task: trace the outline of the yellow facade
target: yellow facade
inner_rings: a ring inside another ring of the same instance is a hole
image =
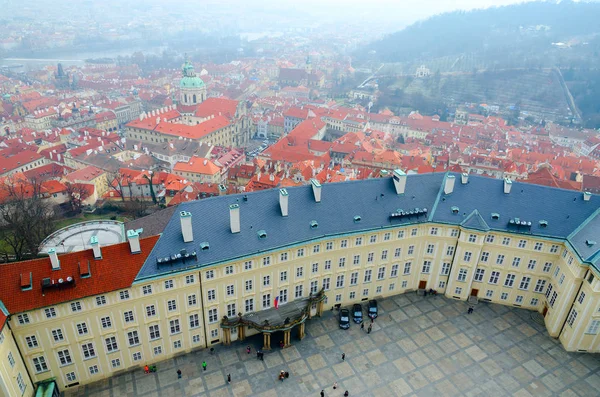
[[[23,361],[8,324],[5,324],[0,331],[0,395],[5,396],[32,396],[35,390]]]
[[[433,289],[453,299],[488,301],[500,304],[518,306],[543,313],[549,334],[560,339],[566,350],[600,351],[598,332],[600,328],[600,282],[597,275],[579,264],[563,241],[542,239],[527,235],[494,232],[489,233],[441,224],[424,223],[326,238],[241,258],[235,261],[159,277],[148,281],[137,280],[131,288],[13,315],[9,322],[34,383],[55,376],[60,389],[93,382],[130,368],[153,364],[182,353],[224,342],[225,337],[221,325],[222,316],[231,317],[272,307],[277,295],[281,306],[324,289],[327,296],[326,308],[336,305],[347,306],[364,300],[381,298],[404,293]],[[567,318],[573,307],[578,313],[570,324]],[[44,357],[48,369],[40,370],[39,357]],[[22,324],[21,314],[27,314],[30,323]],[[586,294],[580,303],[576,298],[582,293]],[[238,338],[233,328],[231,340]],[[249,336],[257,331],[245,330]],[[71,362],[65,359],[66,350]]]

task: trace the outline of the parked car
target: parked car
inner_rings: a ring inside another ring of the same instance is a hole
[[[378,310],[377,301],[375,300],[370,300],[368,304],[368,314],[369,318],[374,319],[378,317]]]
[[[348,309],[341,309],[339,313],[339,324],[340,328],[344,329],[348,329],[350,326],[350,313]]]
[[[353,307],[352,313],[354,322],[358,324],[362,323],[363,319],[363,310],[361,305],[359,304],[354,304]]]

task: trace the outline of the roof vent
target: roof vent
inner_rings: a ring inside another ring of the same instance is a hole
[[[200,248],[202,251],[206,251],[209,250],[210,247],[208,242],[205,241],[200,244]]]
[[[402,170],[398,169],[397,169],[393,171],[393,175],[392,180],[393,178],[394,185],[396,192],[398,195],[406,193],[405,192],[406,183],[407,175]]]
[[[53,270],[59,270],[60,268],[60,261],[58,258],[58,256],[55,248],[52,248],[48,250],[48,254],[50,258],[52,269]]]
[[[267,234],[265,230],[259,230],[257,233],[259,239],[265,239],[267,238]]]
[[[501,217],[500,216],[499,213],[492,213],[491,216],[492,219],[497,220]]]
[[[583,197],[584,201],[590,201],[590,200],[592,196],[593,195],[589,192],[587,191],[583,193]]]
[[[452,205],[451,210],[453,214],[457,214],[459,211],[459,207],[455,206],[453,206]]]
[[[27,273],[23,274],[20,274],[20,282],[21,290],[28,290],[32,288],[32,274],[30,271],[27,275]]]
[[[362,220],[361,216],[357,215],[355,215],[353,219],[354,221],[354,223],[358,223],[359,222]]]
[[[91,236],[90,241],[90,245],[92,246],[94,257],[94,259],[102,259],[101,250],[97,236]]]
[[[310,228],[312,229],[316,229],[318,228],[318,224],[316,220],[312,220],[310,223]]]
[[[462,173],[461,176],[461,183],[463,184],[467,184],[468,182],[468,177],[469,177],[468,173]]]
[[[596,241],[590,240],[586,240],[586,244],[589,248],[590,247],[596,244]]]
[[[320,201],[321,203],[321,191],[322,187],[320,183],[315,179],[314,178],[310,180],[314,196],[315,202],[319,203]]]
[[[548,221],[544,220],[540,220],[539,223],[540,227],[547,227],[548,225]]]

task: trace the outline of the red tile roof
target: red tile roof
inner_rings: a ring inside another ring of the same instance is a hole
[[[224,116],[230,119],[234,118],[236,113],[237,108],[239,101],[223,98],[212,97],[207,99],[197,106],[195,113],[195,116],[204,118],[212,116]]]
[[[101,247],[102,259],[95,260],[92,249],[60,255],[60,270],[52,271],[50,259],[46,258],[0,265],[0,299],[11,313],[18,313],[113,291],[130,287],[147,257],[158,240],[158,235],[140,240],[141,254],[131,254],[128,242],[109,246]],[[60,288],[49,288],[42,293],[41,282],[45,277],[53,280],[66,279],[71,276],[75,280],[73,285]],[[21,279],[28,279],[31,272],[32,290],[21,291]],[[91,276],[83,279],[80,275],[80,269],[87,268],[88,262]]]

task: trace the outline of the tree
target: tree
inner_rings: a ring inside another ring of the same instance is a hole
[[[115,172],[113,173],[108,173],[106,179],[108,188],[113,190],[117,192],[120,196],[122,201],[125,202],[125,195],[123,189],[125,185],[129,187],[130,199],[131,197],[131,182],[129,176],[126,176],[120,172]]]
[[[71,207],[72,211],[77,214],[82,211],[83,203],[86,199],[90,197],[89,189],[90,185],[75,183],[66,182],[65,185],[67,189],[67,193]]]
[[[153,182],[154,172],[152,171],[148,171],[148,174],[143,174],[143,177],[149,181],[149,185],[151,197],[154,204],[157,204],[157,201],[156,196],[154,190]]]
[[[0,214],[1,238],[11,250],[4,249],[1,253],[7,260],[13,256],[16,261],[37,255],[41,243],[54,229],[53,223],[54,217],[54,212],[49,204],[44,200],[41,187],[41,181],[23,178],[19,179],[8,177],[0,185]]]

